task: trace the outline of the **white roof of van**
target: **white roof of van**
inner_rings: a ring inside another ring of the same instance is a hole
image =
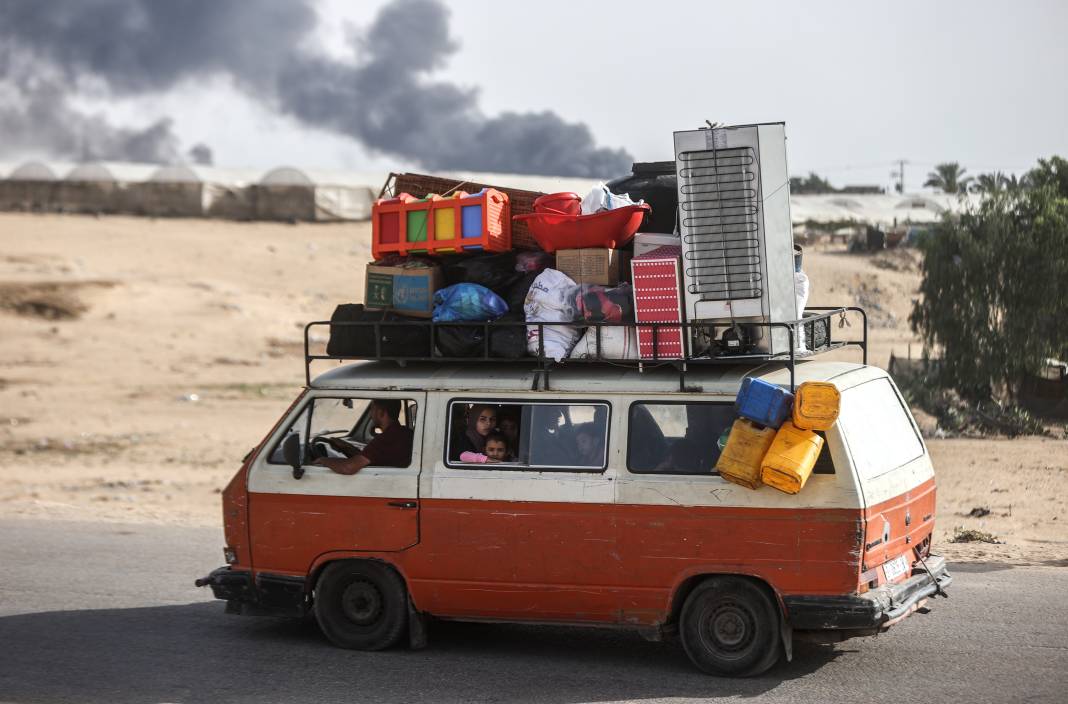
[[[456,364],[410,363],[403,367],[394,362],[358,362],[339,367],[313,379],[312,386],[318,389],[451,391],[493,391],[528,392],[534,388],[536,371],[532,363]],[[550,371],[549,384],[552,391],[596,396],[600,393],[679,393],[679,371],[671,366],[647,367],[642,372],[635,366],[581,363],[561,366]],[[776,384],[788,386],[790,381],[788,365],[778,362],[764,364],[712,365],[690,364],[685,377],[687,388],[698,393],[734,395],[745,376],[755,376]],[[867,370],[868,374],[858,375],[856,381],[886,374],[880,369],[856,363],[812,360],[796,362],[796,384],[806,381],[830,381],[859,370]]]

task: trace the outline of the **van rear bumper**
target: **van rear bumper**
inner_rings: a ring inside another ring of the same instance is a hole
[[[260,573],[254,579],[249,571],[232,569],[229,565],[213,570],[208,576],[195,580],[196,587],[210,586],[215,598],[226,601],[226,612],[236,614],[286,616],[299,617],[307,613],[308,605],[304,578]]]
[[[790,626],[798,630],[850,630],[879,629],[888,627],[911,613],[927,598],[946,589],[953,582],[942,556],[933,555],[925,559],[930,575],[918,561],[913,567],[913,576],[903,582],[884,586],[863,594],[834,596],[816,596],[804,595],[783,597]]]

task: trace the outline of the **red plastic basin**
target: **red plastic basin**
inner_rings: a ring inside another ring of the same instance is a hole
[[[576,194],[572,192],[560,192],[541,196],[536,199],[533,204],[533,211],[537,213],[549,212],[554,213],[572,215],[581,215],[581,198]]]
[[[559,249],[598,248],[619,248],[628,243],[640,227],[646,214],[652,211],[648,204],[641,204],[585,215],[570,215],[559,213],[538,212],[514,216],[513,220],[525,220],[538,245],[547,252],[552,253]]]

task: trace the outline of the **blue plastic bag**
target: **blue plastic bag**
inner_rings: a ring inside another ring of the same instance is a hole
[[[438,322],[467,321],[482,321],[495,320],[508,312],[508,305],[502,298],[484,286],[471,283],[459,283],[437,291],[434,295],[433,321]]]

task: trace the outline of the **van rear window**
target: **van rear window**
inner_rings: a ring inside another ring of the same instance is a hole
[[[843,433],[854,463],[861,478],[873,478],[911,462],[924,454],[923,444],[900,397],[888,379],[883,378],[867,382],[842,392],[841,409],[838,424]]]

